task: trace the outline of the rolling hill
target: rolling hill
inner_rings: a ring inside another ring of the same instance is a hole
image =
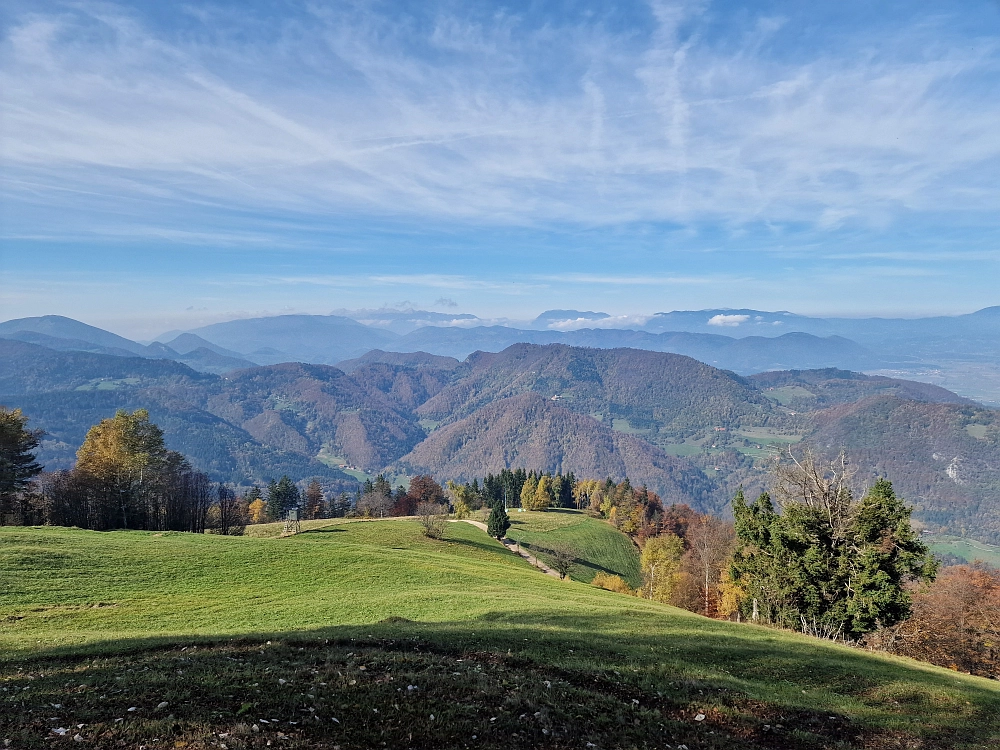
[[[844,449],[861,468],[869,485],[876,476],[891,476],[899,492],[915,506],[915,516],[934,530],[994,542],[1000,541],[1000,417],[996,411],[978,406],[905,400],[893,395],[876,395],[852,403],[842,404],[817,412],[807,440],[828,454]]]
[[[415,446],[426,435],[412,416],[378,388],[379,383],[368,377],[353,378],[340,370],[329,366],[289,363],[238,371],[219,381],[205,401],[205,409],[232,424],[239,425],[263,444],[309,456],[317,456],[325,447],[344,457],[352,464],[366,468],[379,469]],[[383,378],[382,384],[391,393],[397,378]]]
[[[661,747],[844,750],[896,747],[985,750],[1000,740],[1000,691],[996,682],[789,633],[705,618],[666,606],[542,575],[467,523],[448,524],[444,540],[426,539],[415,521],[329,523],[288,539],[270,539],[134,532],[103,533],[57,528],[0,528],[0,735],[17,748],[75,746],[314,747],[560,748]]]
[[[446,421],[459,419],[492,402],[521,393],[530,392],[558,400],[560,404],[580,414],[594,415],[609,422],[617,418],[629,420],[631,425],[672,436],[683,435],[711,425],[764,425],[785,420],[785,416],[753,386],[736,376],[680,355],[624,349],[584,349],[558,345],[544,346],[517,344],[497,354],[480,353],[470,356],[459,373],[460,379],[416,409],[423,418]]]

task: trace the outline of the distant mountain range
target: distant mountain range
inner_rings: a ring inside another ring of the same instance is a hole
[[[682,354],[743,375],[776,370],[837,368],[896,376],[938,384],[982,402],[1000,405],[1000,306],[965,315],[912,319],[879,319],[815,318],[788,313],[740,309],[716,309],[618,317],[600,311],[550,310],[529,321],[486,321],[469,314],[408,310],[340,310],[331,315],[288,315],[227,321],[184,332],[175,331],[146,345],[59,315],[19,319],[0,323],[0,336],[61,350],[176,360],[200,371],[218,374],[248,366],[292,361],[336,365],[357,360],[372,351],[428,354],[462,360],[476,351],[498,352],[516,343],[551,344],[600,348],[629,348]]]
[[[863,482],[886,473],[917,510],[917,517],[933,528],[998,542],[1000,535],[1000,413],[933,385],[833,368],[768,372],[745,377],[678,354],[626,348],[598,348],[516,343],[498,352],[477,352],[463,361],[436,354],[371,350],[338,366],[294,362],[247,367],[221,375],[195,370],[179,361],[155,356],[156,344],[125,357],[122,343],[108,338],[99,344],[117,353],[56,348],[14,338],[0,338],[0,404],[22,408],[47,434],[39,456],[49,469],[69,467],[88,427],[120,408],[146,408],[165,431],[167,442],[215,478],[245,484],[288,474],[297,480],[315,476],[341,487],[352,486],[360,472],[433,473],[440,479],[470,479],[506,466],[559,471],[643,482],[667,499],[723,514],[738,485],[753,493],[763,486],[766,459],[789,444],[809,445],[827,455],[845,449],[859,464]],[[175,336],[169,349],[182,357],[201,350],[230,360],[238,350],[210,340],[200,333]],[[59,348],[90,332],[49,327]],[[349,324],[324,320],[322,330],[355,330]]]

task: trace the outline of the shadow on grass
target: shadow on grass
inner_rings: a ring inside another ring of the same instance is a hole
[[[610,575],[615,575],[626,579],[628,574],[624,571],[612,569],[599,565],[593,562],[579,558],[575,558],[572,562],[573,566],[586,569],[595,572],[603,572]],[[552,556],[556,553],[551,549],[539,544],[535,544],[528,542],[514,540],[520,547],[529,551],[535,555]]]
[[[313,534],[346,532],[348,529],[336,527],[322,527],[324,528],[311,529],[300,531],[297,535]]]
[[[477,541],[468,539],[450,538],[446,538],[441,539],[446,543],[460,545],[480,550],[491,553],[495,553],[502,552],[502,549],[496,546],[497,543],[491,543],[488,541]]]
[[[31,657],[0,662],[0,735],[17,747],[44,747],[53,728],[85,724],[84,738],[97,747],[142,744],[154,738],[197,743],[226,732],[228,747],[260,747],[277,738],[290,747],[337,742],[346,747],[505,747],[660,746],[686,743],[702,748],[845,748],[919,745],[928,748],[989,748],[1000,738],[1000,689],[988,682],[759,628],[678,615],[667,630],[655,613],[635,611],[610,615],[573,616],[557,611],[517,617],[498,610],[470,621],[419,623],[398,616],[378,623],[282,633],[139,639],[42,650]]]

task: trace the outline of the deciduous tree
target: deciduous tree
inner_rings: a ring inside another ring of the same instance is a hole
[[[439,503],[422,502],[417,505],[417,514],[425,536],[437,539],[442,537],[447,519],[447,506]]]
[[[683,541],[672,534],[648,539],[640,555],[640,564],[643,576],[642,594],[645,598],[663,602],[669,602],[677,581],[677,575],[683,550]]]
[[[315,519],[323,517],[325,509],[324,493],[321,486],[317,480],[313,479],[307,487],[304,494],[305,516],[308,519]]]

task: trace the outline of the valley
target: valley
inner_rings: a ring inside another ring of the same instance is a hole
[[[326,365],[291,363],[250,367],[220,375],[195,371],[176,361],[52,349],[12,339],[0,339],[0,403],[24,409],[46,434],[39,457],[49,470],[68,468],[88,426],[120,409],[146,408],[165,431],[169,446],[182,452],[214,479],[244,486],[287,474],[297,481],[317,477],[332,492],[352,491],[356,484],[386,473],[394,486],[419,473],[466,481],[509,467],[631,480],[672,501],[725,516],[737,487],[757,493],[774,453],[807,447],[832,458],[843,448],[858,466],[862,484],[888,473],[929,530],[993,542],[1000,540],[1000,511],[993,499],[1000,490],[1000,426],[996,412],[938,386],[835,369],[778,371],[739,376],[681,355],[632,349],[590,349],[561,345],[515,344],[499,353],[478,352],[461,362],[436,355],[371,352],[341,368]]]

